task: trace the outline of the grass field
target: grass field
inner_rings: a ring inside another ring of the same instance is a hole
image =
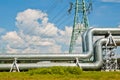
[[[12,72],[14,73],[6,72],[1,72],[0,75],[0,80],[120,80],[120,72],[108,72],[92,71],[82,71],[75,68],[69,69],[71,68],[67,68],[68,72],[63,72],[67,70],[65,69],[57,68],[53,68],[52,69],[48,69],[47,70],[45,69],[44,69],[40,70],[42,69],[36,70],[34,72],[34,70],[26,72]],[[53,71],[52,74],[50,70],[54,70]],[[73,71],[72,73],[70,72]]]
[[[44,75],[40,74],[30,75],[30,74],[26,72],[16,73],[2,72],[0,74],[0,80],[120,80],[120,72],[94,72],[90,71],[92,72],[82,72],[82,74],[78,75],[52,75],[48,74]]]

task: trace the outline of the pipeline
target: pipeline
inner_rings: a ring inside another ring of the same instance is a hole
[[[2,60],[7,59],[12,59],[17,58],[18,60],[29,59],[38,59],[42,60],[40,59],[45,60],[75,60],[76,58],[83,59],[90,58],[92,56],[93,52],[93,44],[91,44],[92,42],[92,36],[87,36],[88,38],[87,42],[88,40],[87,44],[88,42],[88,47],[87,48],[88,50],[80,54],[81,53],[77,54],[76,53],[70,54],[6,54],[4,53],[0,54],[0,58],[1,60],[4,59]]]
[[[82,68],[83,69],[96,69],[100,68],[103,64],[102,50],[102,46],[107,42],[107,39],[103,38],[105,39],[102,39],[98,40],[95,44],[95,49],[94,47],[95,52],[94,55],[96,56],[95,59],[96,61],[92,63],[79,63],[81,62],[77,63],[51,63],[53,62],[45,63],[36,63],[22,64],[18,64],[19,68],[22,69],[27,69],[36,68],[45,67],[60,66],[78,66]],[[0,69],[9,69],[11,66],[11,64],[0,64]],[[115,39],[116,44],[119,45],[120,45],[120,39]]]
[[[27,60],[25,59],[29,60],[32,59],[47,60],[75,60],[77,58],[82,59],[86,59],[91,57],[93,53],[93,49],[92,38],[92,34],[91,36],[87,36],[88,38],[87,42],[86,40],[87,44],[87,51],[82,52],[84,53],[79,53],[75,54],[77,53],[69,54],[52,54],[54,53],[50,54],[6,54],[4,53],[0,54],[0,60],[1,60],[10,59],[8,60],[16,58],[19,60],[25,60],[23,59]]]
[[[109,31],[112,35],[113,36],[120,36],[120,28],[92,28],[90,29],[85,32],[86,34],[87,35],[83,34],[82,39],[83,40],[85,40],[81,43],[83,44],[82,48],[83,46],[84,51],[89,50],[89,48],[88,43],[91,42],[91,45],[93,45],[93,37],[96,36],[105,36],[108,32]],[[92,40],[89,41],[89,39],[90,39]],[[89,38],[89,37],[90,37],[90,38]]]
[[[83,46],[83,48],[85,48],[88,50],[84,52],[80,54],[80,53],[75,54],[77,53],[69,54],[52,54],[54,53],[48,54],[3,54],[5,53],[0,54],[0,60],[5,59],[12,59],[17,58],[19,60],[25,60],[23,59],[28,60],[32,59],[47,60],[75,60],[77,58],[81,59],[85,59],[90,58],[93,54],[93,36],[99,35],[97,36],[101,35],[105,35],[109,30],[111,32],[113,36],[116,35],[114,36],[118,35],[116,36],[120,35],[120,29],[118,28],[103,28],[105,29],[101,28],[92,28],[91,30],[90,28],[87,32],[86,37],[82,37],[87,39],[83,39],[87,41],[83,41],[86,47]]]
[[[83,38],[85,38],[82,40],[86,40],[82,42],[84,42],[84,47],[83,45],[84,50],[82,51],[84,51],[81,55],[80,53],[74,54],[33,54],[35,55],[31,54],[0,54],[0,60],[3,60],[8,59],[6,60],[17,58],[17,60],[29,60],[33,59],[37,60],[35,59],[42,60],[76,60],[77,57],[78,61],[80,59],[89,59],[92,55],[93,57],[93,51],[95,56],[94,59],[95,57],[95,62],[91,63],[79,63],[81,62],[73,63],[43,63],[37,64],[39,63],[22,64],[18,64],[19,66],[19,68],[24,69],[34,68],[43,67],[59,66],[78,66],[83,68],[84,69],[96,69],[101,67],[103,63],[102,54],[102,46],[104,42],[105,44],[106,40],[107,39],[103,39],[99,40],[95,43],[94,42],[95,48],[93,48],[93,37],[96,36],[100,36],[103,35],[104,37],[109,30],[111,32],[113,36],[120,36],[120,28],[93,28],[94,29],[89,29],[85,34]],[[5,69],[10,68],[10,64],[0,64],[0,69]],[[120,40],[118,39],[116,39],[114,40],[118,42],[117,44],[120,44]]]

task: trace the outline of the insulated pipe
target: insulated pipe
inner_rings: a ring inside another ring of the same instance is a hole
[[[89,58],[92,56],[93,52],[93,51],[92,36],[88,36],[87,35],[88,39],[87,42],[88,40],[87,45],[87,51],[86,51],[81,54],[80,53],[78,54],[79,53],[75,54],[76,53],[72,54],[52,54],[54,53],[50,54],[2,54],[4,53],[0,54],[0,60],[10,59],[8,60],[16,58],[19,60],[28,60],[33,59],[37,60],[35,59],[42,60],[75,60],[76,58],[80,59],[84,59]]]
[[[86,52],[86,35],[87,31],[85,31],[82,35],[82,48],[83,52]]]
[[[52,54],[54,53],[48,54],[26,54],[28,53],[24,54],[17,54],[19,53],[15,54],[3,54],[5,53],[0,54],[0,60],[7,60],[5,59],[9,60],[7,59],[12,60],[15,58],[17,58],[19,60],[29,60],[33,59],[37,60],[35,59],[40,60],[75,60],[76,58],[76,57],[80,59],[84,59],[89,58],[92,56],[93,50],[93,45],[91,44],[92,42],[92,36],[88,36],[89,41],[88,39],[87,42],[88,40],[87,44],[88,42],[88,48],[86,49],[89,49],[81,54],[80,53],[74,54],[76,53],[72,54]]]
[[[1,60],[4,59],[10,59],[17,58],[19,60],[23,59],[22,60],[28,59],[27,60],[33,59],[46,60],[75,60],[77,58],[81,59],[85,59],[90,58],[93,52],[93,40],[92,39],[93,35],[105,35],[109,30],[111,32],[113,36],[116,35],[120,35],[120,28],[103,28],[105,29],[101,28],[92,28],[94,29],[89,29],[86,35],[86,44],[88,45],[84,45],[88,47],[86,49],[88,50],[85,52],[82,53],[84,54],[0,54],[0,58]]]
[[[94,56],[95,54],[94,61],[96,62],[90,63],[79,63],[79,67],[80,66],[84,69],[97,69],[101,67],[103,63],[102,52],[102,47],[105,42],[107,42],[107,39],[104,38],[104,39],[97,40],[96,44],[95,42],[94,51]]]
[[[62,54],[64,53],[59,54],[61,53],[57,54],[52,53],[50,54],[0,54],[0,60],[14,60],[12,59],[17,58],[17,60],[75,60],[76,58],[76,57],[80,59],[85,59],[89,57],[90,57],[91,53],[87,54]]]
[[[78,64],[72,63],[49,63],[51,62],[47,63],[38,63],[24,64],[18,64],[19,68],[22,69],[38,68],[42,67],[46,67],[59,66],[78,66],[78,65],[83,69],[97,69],[101,67],[103,63],[102,53],[102,49],[103,43],[104,45],[107,41],[107,39],[103,38],[105,39],[102,39],[98,40],[95,44],[95,50],[94,48],[95,52],[94,50],[95,54],[95,59],[96,61],[92,63],[76,63]],[[0,64],[0,69],[9,69],[11,66],[11,64]],[[120,45],[120,39],[114,39],[117,45]]]
[[[49,63],[51,62],[47,63],[36,63],[22,64],[18,64],[19,68],[22,69],[38,68],[42,67],[46,67],[59,66],[78,66],[78,65],[83,69],[97,69],[101,67],[103,63],[102,53],[102,49],[103,43],[104,45],[107,41],[107,39],[103,38],[105,39],[102,39],[98,40],[95,44],[95,52],[94,50],[95,54],[95,59],[96,61],[92,63],[76,63],[78,64],[72,63]],[[10,69],[11,65],[12,64],[0,64],[0,69]],[[120,39],[114,39],[118,47],[119,44],[120,46]]]
[[[84,69],[97,69],[101,67],[103,63],[103,59],[102,55],[103,57],[102,52],[102,46],[106,44],[104,43],[106,43],[108,39],[104,38],[105,39],[100,39],[96,41],[95,46],[94,53],[95,57],[93,58],[95,58],[95,62],[93,63],[79,63],[80,66]],[[120,46],[120,39],[114,39],[115,43],[116,41],[117,46]],[[113,45],[114,47],[114,44]]]
[[[85,38],[87,39],[83,39],[85,40],[84,43],[83,48],[87,50],[89,50],[89,46],[88,45],[90,41],[88,40],[91,39],[91,46],[93,43],[93,36],[105,36],[110,30],[110,32],[112,35],[113,36],[120,36],[120,28],[92,28],[88,30],[86,36],[86,37],[85,36],[85,35],[81,38]]]
[[[18,64],[18,66],[20,70],[27,69],[39,68],[43,67],[47,67],[60,66],[78,66],[74,63],[28,63],[26,64]],[[0,70],[4,70],[2,69],[6,70],[10,70],[10,69],[12,65],[13,64],[0,64]]]

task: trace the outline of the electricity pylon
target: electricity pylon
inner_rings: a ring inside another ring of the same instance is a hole
[[[69,49],[69,53],[72,53],[73,52],[76,41],[78,39],[78,35],[79,37],[81,33],[82,32],[88,29],[89,25],[88,18],[87,16],[90,11],[90,9],[92,9],[91,5],[92,7],[92,2],[93,1],[89,0],[87,2],[84,0],[76,0],[75,7],[75,12],[74,21],[72,33],[70,45]],[[71,7],[73,4],[70,6],[69,13],[70,11],[72,7]],[[81,22],[80,20],[81,18]]]

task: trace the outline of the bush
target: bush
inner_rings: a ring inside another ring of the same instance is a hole
[[[44,68],[33,69],[28,71],[28,72],[30,75],[39,74],[53,74],[64,75],[68,74],[67,75],[69,74],[78,75],[82,73],[82,69],[81,69],[78,67],[65,67],[58,66],[54,67]]]
[[[69,74],[76,74],[74,75],[81,74],[82,73],[82,69],[81,69],[78,67],[67,67],[67,70]]]

